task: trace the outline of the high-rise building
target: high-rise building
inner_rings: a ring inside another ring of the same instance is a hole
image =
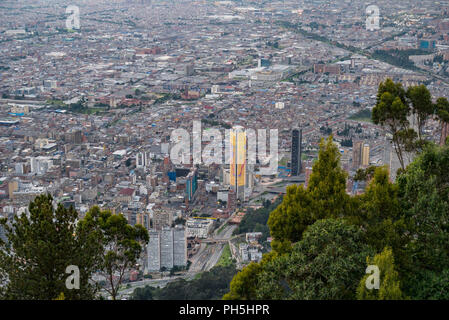
[[[291,175],[293,176],[297,176],[301,173],[302,167],[301,163],[302,151],[302,129],[293,129],[292,132],[292,140],[291,161]]]
[[[146,228],[147,230],[150,229],[150,222],[149,215],[146,213],[138,213],[140,214],[136,214],[136,224],[139,224]]]
[[[363,146],[363,142],[361,141],[355,141],[353,145],[353,152],[352,163],[353,169],[358,169],[362,164],[362,158]]]
[[[194,75],[194,64],[192,63],[185,65],[184,70],[186,76],[190,76]]]
[[[228,197],[227,208],[230,212],[231,211],[235,210],[236,206],[236,199],[235,192],[233,190],[229,190]]]
[[[370,160],[370,149],[369,144],[365,144],[363,145],[362,154],[362,166],[367,167],[369,166]]]
[[[162,227],[160,239],[161,239],[160,244],[160,254],[161,268],[165,267],[165,268],[169,270],[169,269],[173,268],[173,230],[169,227]]]
[[[184,227],[179,225],[173,229],[173,264],[176,266],[185,266],[187,262],[187,246],[186,231]]]
[[[196,192],[198,188],[198,173],[196,168],[195,168],[187,175],[186,180],[186,187],[185,191],[186,195],[186,201],[187,199],[190,203],[194,197]]]
[[[187,266],[187,244],[186,231],[184,226],[180,225],[173,228],[167,226],[162,228],[162,230],[149,230],[149,242],[147,247],[148,261],[148,271],[153,272],[157,272],[164,268],[168,270],[172,269],[175,266]]]
[[[9,198],[12,199],[14,198],[14,192],[18,191],[19,189],[19,181],[16,179],[13,180],[8,182],[8,190]]]
[[[149,233],[149,241],[147,246],[148,262],[148,270],[151,271],[160,271],[161,267],[160,254],[160,234],[158,231],[154,230],[150,230]]]
[[[146,152],[139,152],[136,156],[136,168],[141,168],[146,169],[150,164],[150,158],[148,153]]]
[[[15,166],[15,170],[16,174],[24,174],[24,164],[22,163],[16,163]]]
[[[230,132],[230,146],[231,150],[230,159],[230,182],[231,188],[235,191],[237,199],[243,199],[247,172],[246,171],[246,133],[241,126],[235,126]]]
[[[65,141],[69,143],[80,144],[83,142],[83,136],[82,129],[80,128],[71,128],[66,132],[64,137]]]
[[[152,214],[152,229],[158,230],[162,230],[163,227],[170,226],[173,222],[173,214],[171,211],[167,210],[155,210]]]

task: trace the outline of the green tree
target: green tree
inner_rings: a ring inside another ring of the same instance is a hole
[[[246,213],[238,227],[234,232],[234,234],[240,234],[250,232],[262,232],[262,236],[261,241],[264,242],[270,236],[270,232],[269,228],[267,224],[269,218],[270,212],[274,210],[282,201],[282,197],[279,197],[272,203],[268,200],[264,202],[264,207],[254,210],[249,208]]]
[[[361,227],[364,231],[364,242],[368,244],[378,252],[388,245],[392,247],[402,265],[408,261],[403,249],[409,240],[407,233],[408,230],[406,220],[402,212],[398,194],[398,186],[389,181],[389,172],[387,168],[383,167],[376,167],[374,173],[374,175],[364,194],[358,197],[359,203],[358,208],[352,217],[347,220]]]
[[[436,104],[436,111],[437,115],[442,122],[449,123],[449,103],[447,99],[448,98],[441,97],[437,99]]]
[[[135,300],[150,300],[150,298],[154,300],[214,300],[221,299],[224,294],[230,290],[230,283],[233,277],[236,273],[235,265],[230,265],[228,266],[216,266],[209,271],[204,272],[200,274],[199,278],[187,281],[183,279],[178,279],[175,281],[169,283],[164,288],[153,290],[150,297],[148,290],[142,292],[142,290],[139,291],[135,290],[132,299]]]
[[[405,169],[404,152],[404,147],[401,138],[400,132],[408,130],[409,123],[406,117],[409,115],[410,109],[407,103],[405,90],[403,88],[401,83],[394,83],[390,78],[385,81],[380,83],[376,100],[376,105],[373,109],[372,114],[372,119],[374,123],[383,126],[392,136],[392,141],[402,169]]]
[[[422,139],[423,129],[425,125],[427,120],[434,114],[435,108],[434,104],[432,103],[432,99],[431,95],[429,91],[425,85],[420,85],[418,86],[412,86],[408,88],[406,95],[409,100],[410,100],[413,114],[415,114],[417,119],[418,133],[418,139]]]
[[[412,128],[407,128],[397,132],[395,136],[398,142],[402,147],[404,154],[409,156],[409,161],[411,156],[417,152],[421,152],[427,144],[427,141],[423,139],[419,139],[416,131]]]
[[[361,168],[357,170],[355,175],[354,177],[354,181],[369,181],[373,178],[376,168],[375,166],[369,166],[369,167],[365,169]]]
[[[413,298],[420,300],[449,300],[449,269],[446,268],[440,272],[430,271],[426,270],[418,273],[409,280],[413,283],[412,290]]]
[[[230,292],[223,296],[223,300],[253,300],[256,296],[257,284],[256,280],[258,275],[261,270],[261,264],[259,263],[252,262],[240,271],[232,280],[230,284]]]
[[[393,253],[392,249],[390,247],[386,247],[380,254],[375,255],[372,259],[368,257],[366,261],[368,266],[370,265],[374,265],[378,267],[380,272],[379,289],[368,289],[366,286],[366,281],[370,275],[368,274],[363,277],[357,289],[357,299],[362,300],[401,300],[405,298],[401,290],[400,282],[398,273],[395,269]]]
[[[53,205],[53,198],[49,195],[41,195],[29,204],[29,216],[25,213],[15,216],[13,221],[8,222],[4,219],[2,223],[6,231],[7,241],[0,244],[0,272],[6,281],[3,295],[4,299],[27,299],[50,300],[58,298],[62,293],[67,300],[78,299],[93,299],[98,288],[89,282],[96,269],[100,253],[97,243],[93,241],[95,232],[86,228],[84,233],[78,230],[76,221],[79,214],[71,207],[67,209],[60,204],[55,209]],[[69,274],[64,273],[69,265],[74,265],[78,267],[80,272],[80,290],[70,290],[66,288],[65,282]],[[89,233],[93,236],[88,236],[85,232]]]
[[[296,242],[300,240],[305,229],[315,221],[313,216],[312,199],[309,192],[301,185],[293,185],[287,187],[287,193],[284,197],[282,203],[269,215],[268,223],[273,240],[272,247],[281,251],[280,252],[286,251],[279,249],[282,243],[287,244]]]
[[[101,211],[97,206],[93,206],[86,214],[84,218],[80,223],[81,227],[87,229],[92,229],[101,234],[99,241],[104,248],[100,266],[101,272],[105,275],[108,285],[104,288],[111,296],[113,300],[115,300],[123,280],[125,272],[135,267],[136,263],[142,252],[145,245],[149,240],[148,232],[144,227],[138,224],[134,226],[129,225],[126,219],[122,214],[114,215],[109,211]]]
[[[230,291],[223,296],[223,300],[254,300],[257,296],[258,282],[257,282],[259,273],[263,270],[265,264],[276,258],[278,254],[271,252],[264,255],[262,259],[259,263],[251,262],[248,266],[244,267],[241,271],[234,276],[230,284]]]
[[[148,285],[147,285],[143,288],[139,287],[134,290],[131,296],[131,300],[153,300],[155,293],[156,290],[157,292],[157,288],[152,287]]]
[[[415,296],[418,290],[416,278],[423,278],[425,273],[441,273],[449,264],[449,202],[449,177],[447,173],[449,166],[449,147],[430,146],[411,163],[404,174],[398,177],[399,195],[400,203],[408,221],[409,233],[414,236],[406,248],[408,256],[412,258],[408,269],[404,271],[404,275],[407,279],[403,281],[404,285],[404,291],[411,296]],[[419,290],[423,289],[420,284]]]
[[[345,222],[344,219],[336,219],[330,218],[317,221],[304,232],[303,239],[294,245],[291,254],[283,255],[268,262],[258,274],[258,278],[256,290],[257,298],[262,299],[319,299],[354,299],[359,279],[363,276],[365,270],[364,263],[366,257],[375,252],[363,243],[363,232],[358,228]]]
[[[440,122],[441,128],[441,130],[443,130],[443,125],[448,125],[449,123],[449,103],[447,99],[443,97],[441,97],[437,99],[436,104],[436,110],[437,116]],[[444,140],[443,143],[441,144],[444,144]]]
[[[327,141],[321,140],[318,160],[314,163],[307,190],[310,194],[313,201],[313,216],[315,221],[321,219],[329,217],[341,217],[345,216],[350,208],[349,197],[346,192],[346,181],[347,173],[341,168],[340,161],[340,153],[336,144],[333,143],[333,135],[328,137]]]
[[[273,240],[273,249],[283,248],[279,253],[285,253],[289,243],[293,243],[301,240],[303,232],[306,228],[317,220],[329,217],[341,217],[349,214],[352,209],[352,202],[346,191],[346,174],[340,165],[340,155],[337,147],[332,141],[333,137],[329,136],[326,142],[322,139],[320,145],[320,149],[318,159],[313,166],[312,172],[307,189],[300,185],[289,186],[282,202],[270,215],[268,223]]]

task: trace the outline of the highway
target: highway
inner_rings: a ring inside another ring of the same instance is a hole
[[[188,272],[188,274],[197,274],[197,273],[210,270],[218,261],[222,253],[224,247],[227,242],[232,239],[232,235],[237,226],[235,225],[226,225],[223,230],[219,233],[220,228],[218,228],[210,239],[206,239],[201,243],[201,247],[197,254],[191,259],[192,263]],[[223,223],[227,223],[228,219]]]

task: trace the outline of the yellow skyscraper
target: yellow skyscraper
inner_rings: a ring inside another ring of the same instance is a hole
[[[370,149],[369,144],[365,144],[363,145],[362,158],[362,166],[367,167],[369,166],[370,162]]]
[[[236,125],[230,132],[230,145],[231,149],[230,160],[230,183],[236,194],[239,199],[243,198],[246,179],[246,143],[247,141],[246,134],[242,127]]]

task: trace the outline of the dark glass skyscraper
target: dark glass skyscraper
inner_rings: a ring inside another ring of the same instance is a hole
[[[291,175],[293,176],[297,176],[301,173],[302,165],[301,167],[302,145],[302,129],[296,129],[296,128],[292,130],[292,140],[291,161]]]

